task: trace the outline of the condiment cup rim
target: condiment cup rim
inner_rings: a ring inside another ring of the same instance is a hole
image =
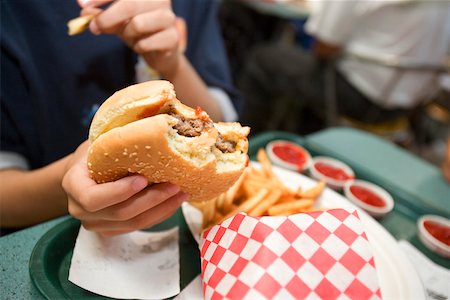
[[[310,165],[309,170],[312,176],[319,180],[323,180],[335,186],[339,187],[343,187],[345,183],[355,180],[355,174],[352,168],[343,162],[334,158],[326,156],[314,156]],[[354,178],[343,180],[338,180],[330,177],[318,171],[315,165],[318,162],[323,162],[342,169],[349,175]]]
[[[394,201],[392,197],[386,190],[379,186],[370,182],[363,180],[358,180],[348,181],[350,182],[345,183],[344,188],[344,193],[347,198],[359,206],[367,211],[377,215],[377,216],[381,216],[386,214],[392,210],[394,206]],[[386,205],[383,207],[378,207],[368,204],[364,202],[358,198],[351,192],[350,187],[354,185],[363,187],[368,189],[375,193],[382,198]]]
[[[266,145],[266,151],[269,158],[274,164],[280,166],[284,168],[301,172],[307,170],[310,166],[312,160],[309,151],[302,146],[294,142],[287,140],[273,140]],[[281,159],[273,152],[273,147],[278,144],[288,144],[297,148],[302,151],[305,155],[305,163],[300,167],[296,164],[291,163]]]
[[[443,251],[447,253],[447,255],[450,255],[450,246],[447,245],[436,238],[425,228],[425,221],[431,221],[448,226],[450,226],[450,220],[440,216],[428,214],[429,215],[425,215],[421,216],[417,222],[419,233],[431,243],[435,246],[439,248]]]

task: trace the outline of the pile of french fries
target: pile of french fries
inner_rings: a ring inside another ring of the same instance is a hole
[[[256,168],[250,165],[235,184],[226,192],[211,200],[203,202],[192,202],[191,204],[198,208],[203,214],[203,228],[207,228],[239,213],[243,212],[251,216],[281,216],[317,210],[314,206],[325,187],[325,181],[318,182],[314,187],[304,190],[300,187],[295,190],[288,187],[282,183],[273,170],[272,164],[268,158],[265,151],[262,147],[257,154],[257,160],[260,164],[262,168]]]

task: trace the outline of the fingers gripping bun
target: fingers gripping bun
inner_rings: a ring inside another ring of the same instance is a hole
[[[105,101],[94,116],[89,133],[90,146],[88,154],[88,167],[91,177],[98,183],[113,181],[132,174],[143,174],[150,183],[171,182],[180,186],[181,190],[191,195],[191,201],[201,201],[208,200],[227,190],[239,178],[247,163],[247,144],[248,127],[243,127],[238,123],[223,123],[213,124],[206,112],[183,105],[176,97],[172,84],[166,81],[152,81],[128,87],[117,92]]]

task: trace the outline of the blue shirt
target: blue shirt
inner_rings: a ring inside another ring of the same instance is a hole
[[[67,34],[67,21],[78,16],[80,9],[74,0],[28,0],[24,1],[12,0],[1,0],[1,7],[1,138],[0,151],[9,151],[19,154],[27,159],[31,169],[42,167],[74,151],[79,144],[86,140],[91,119],[99,105],[114,92],[128,85],[135,83],[135,74],[136,54],[114,35],[105,35],[95,36],[87,32],[72,37]],[[186,20],[188,31],[188,41],[186,56],[208,86],[221,88],[228,93],[237,108],[238,98],[232,84],[225,51],[217,21],[217,2],[206,0],[173,0],[174,12]]]

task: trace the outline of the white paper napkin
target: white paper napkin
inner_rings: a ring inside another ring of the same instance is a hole
[[[401,240],[399,243],[400,248],[406,253],[419,275],[426,289],[428,299],[436,299],[441,300],[450,299],[450,270],[447,269],[436,264],[427,257],[407,241]]]
[[[201,275],[198,275],[183,289],[179,295],[174,298],[174,300],[203,300],[202,282]]]
[[[179,281],[179,268],[178,226],[167,231],[155,232],[143,232],[139,231],[115,237],[107,238],[86,230],[81,226],[76,242],[69,272],[69,281],[87,290],[103,296],[122,299],[162,299],[175,296],[180,292]]]

